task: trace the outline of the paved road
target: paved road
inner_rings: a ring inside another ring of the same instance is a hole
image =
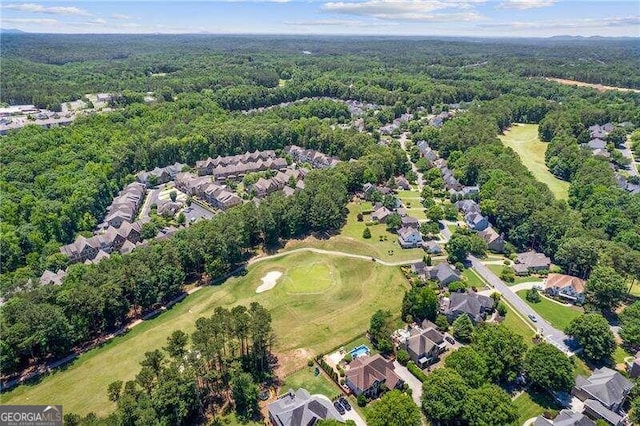
[[[526,318],[530,315],[534,316],[538,319],[534,326],[541,330],[546,340],[564,352],[570,355],[574,352],[571,348],[575,348],[575,344],[571,340],[564,332],[555,328],[539,315],[508,286],[504,283],[477,258],[470,255],[468,258],[474,268],[490,285],[499,291],[510,305]]]
[[[422,382],[415,377],[407,368],[402,366],[396,359],[393,364],[394,366],[394,370],[399,377],[412,389],[412,398],[416,404],[420,407],[421,406],[422,386]]]
[[[418,191],[422,192],[423,182],[423,173],[419,172],[416,166],[412,161],[409,153],[406,148],[407,134],[405,131],[401,136],[399,140],[400,144],[402,148],[406,153],[407,159],[411,166],[413,171],[417,176],[417,181]]]
[[[450,230],[447,225],[451,223],[444,220],[440,220],[439,223],[441,227],[440,231],[446,243],[447,242],[449,241],[452,235],[451,231]]]
[[[141,208],[139,216],[139,220],[143,223],[149,222],[150,218],[149,214],[150,212],[150,208],[152,204],[158,204],[159,200],[160,189],[150,189],[144,202]]]
[[[638,169],[638,163],[636,163],[632,152],[630,149],[630,143],[629,137],[623,146],[624,147],[619,149],[623,156],[631,160],[629,167],[629,171],[628,169],[630,175],[640,176]]]

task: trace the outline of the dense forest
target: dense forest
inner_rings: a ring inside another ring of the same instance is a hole
[[[560,77],[627,87],[640,87],[638,45],[622,41],[577,41],[567,50],[565,41],[456,41],[400,39],[276,38],[259,41],[250,37],[170,36],[97,36],[87,37],[65,36],[7,35],[2,37],[1,101],[52,107],[87,93],[118,92],[114,111],[82,117],[69,127],[46,130],[31,126],[0,137],[0,250],[3,254],[0,288],[5,296],[20,288],[0,310],[1,360],[4,374],[20,370],[33,361],[51,359],[125,324],[131,317],[179,295],[185,282],[202,277],[206,283],[226,276],[242,264],[258,246],[273,246],[291,237],[341,228],[348,198],[366,182],[384,183],[392,176],[410,171],[405,155],[398,145],[382,146],[374,129],[405,112],[438,112],[462,101],[469,107],[438,129],[416,119],[407,125],[415,141],[423,139],[440,152],[462,184],[481,186],[480,205],[497,229],[505,234],[512,250],[539,249],[567,272],[587,278],[596,264],[609,266],[623,278],[640,278],[640,198],[617,187],[610,164],[579,149],[588,126],[613,121],[640,124],[640,93],[598,92],[591,89],[567,87],[532,76]],[[256,206],[252,202],[176,233],[169,241],[156,241],[125,256],[115,255],[95,265],[71,265],[62,287],[32,285],[44,270],[67,267],[67,260],[57,248],[99,224],[115,194],[139,172],[179,161],[190,165],[209,156],[237,154],[256,149],[281,149],[293,143],[347,160],[330,170],[311,172],[305,181],[306,189],[292,197],[272,196]],[[522,165],[516,153],[499,142],[498,134],[515,122],[540,123],[541,138],[549,143],[547,161],[551,172],[571,183],[569,202],[560,201]],[[362,100],[384,106],[364,119],[368,133],[340,126],[352,118],[343,102],[316,99],[246,114],[241,111],[310,97]],[[157,103],[143,103],[144,93],[155,92]]]

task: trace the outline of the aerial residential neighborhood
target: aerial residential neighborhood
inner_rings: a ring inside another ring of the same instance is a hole
[[[357,0],[331,1],[23,2],[9,0],[0,9],[0,424],[25,425],[35,419],[58,425],[401,426],[453,425],[540,426],[640,425],[640,91],[637,6],[635,2]]]

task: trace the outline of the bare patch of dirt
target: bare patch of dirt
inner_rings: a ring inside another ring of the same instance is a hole
[[[303,368],[307,365],[307,361],[315,356],[313,352],[305,348],[299,348],[290,351],[275,353],[278,359],[278,365],[275,371],[277,377],[283,378],[290,374]]]

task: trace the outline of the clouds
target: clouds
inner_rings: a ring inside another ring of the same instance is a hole
[[[75,7],[47,6],[31,3],[26,3],[18,4],[11,3],[2,5],[3,10],[4,9],[14,10],[24,12],[71,16],[91,16],[91,14],[86,10]]]
[[[523,10],[536,8],[547,7],[554,5],[558,0],[508,0],[500,4],[500,8],[511,9],[516,9]]]
[[[460,9],[470,9],[473,4],[483,3],[483,0],[452,0],[448,1],[432,0],[367,0],[360,2],[327,2],[321,8],[325,12],[364,17],[371,17],[382,20],[414,21],[435,22],[462,21],[468,22],[482,19],[482,15],[470,10],[460,11]],[[448,9],[450,12],[441,12]]]
[[[1,23],[6,23],[14,25],[15,24],[43,25],[58,25],[59,21],[55,19],[37,18],[3,18]]]
[[[481,28],[506,29],[520,31],[542,30],[557,33],[557,31],[576,32],[580,32],[580,30],[609,28],[607,29],[626,28],[638,28],[640,25],[640,14],[635,16],[615,17],[589,18],[559,19],[546,21],[542,22],[538,21],[522,21],[486,23],[480,24]]]

